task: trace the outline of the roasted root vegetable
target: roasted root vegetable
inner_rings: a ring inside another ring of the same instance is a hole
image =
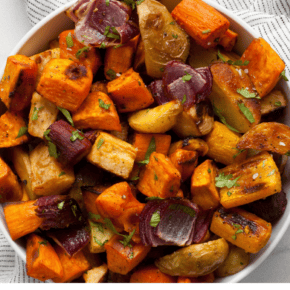
[[[225,260],[214,272],[217,277],[224,277],[235,274],[246,268],[250,261],[250,253],[245,252],[245,250],[243,249],[230,244],[229,253],[226,259]]]
[[[112,130],[121,131],[121,126],[118,114],[116,110],[113,102],[108,95],[99,91],[100,92],[93,92],[89,94],[77,111],[73,114],[72,118],[76,128],[86,129],[91,128],[89,129]]]
[[[217,173],[217,169],[215,165],[212,160],[206,160],[195,169],[192,176],[191,181],[191,189],[192,201],[202,208],[204,210],[212,209],[213,208],[217,208],[220,200],[219,193],[215,185],[215,178]]]
[[[78,109],[86,97],[88,96],[92,82],[93,76],[91,69],[68,59],[53,59],[48,62],[43,71],[37,87],[36,89],[39,94],[53,103],[58,106],[74,112]]]
[[[281,191],[281,177],[278,169],[271,155],[267,152],[263,152],[239,163],[235,163],[224,168],[219,171],[219,175],[216,179],[216,186],[220,188],[220,203],[226,208],[230,208],[235,207],[249,203],[259,199],[265,198]]]
[[[172,143],[169,150],[169,154],[170,154],[174,153],[177,149],[181,149],[191,151],[196,151],[198,152],[200,156],[205,156],[207,153],[209,149],[207,144],[206,143],[206,142],[201,139],[199,139],[190,137],[183,140]]]
[[[85,283],[100,283],[104,282],[106,276],[108,272],[108,266],[105,264],[102,265],[91,269],[87,271],[83,274],[83,277],[85,281]]]
[[[265,97],[275,86],[280,79],[281,75],[285,68],[285,64],[279,56],[266,41],[262,38],[258,38],[253,40],[249,46],[242,55],[241,60],[244,61],[246,60],[250,62],[245,66],[243,66],[243,69],[247,69],[250,77],[258,93],[261,98]]]
[[[48,62],[52,59],[56,59],[60,58],[60,50],[59,48],[55,48],[53,49],[47,50],[41,53],[34,55],[30,57],[29,58],[34,61],[37,65],[37,69],[36,86],[37,86],[44,68]]]
[[[102,60],[98,49],[91,47],[86,46],[82,43],[77,40],[75,35],[74,30],[67,30],[62,32],[59,36],[60,58],[73,60],[73,61],[84,65],[92,70],[93,74],[97,72],[99,68],[102,64]]]
[[[136,156],[136,150],[133,146],[128,143],[123,141],[116,137],[104,132],[99,132],[96,140],[93,146],[91,152],[87,156],[87,160],[93,164],[98,166],[119,176],[124,178],[128,178],[133,167]]]
[[[220,238],[220,239],[201,244],[196,244],[180,249],[176,251],[172,254],[162,257],[155,261],[155,265],[164,273],[174,276],[182,276],[193,277],[206,275],[212,272],[218,268],[226,258],[229,251],[229,247],[227,243],[224,238]]]
[[[23,193],[20,185],[16,176],[11,169],[4,161],[1,157],[0,159],[0,203],[16,201],[21,201]]]
[[[232,131],[225,125],[219,122],[215,121],[214,124],[213,129],[204,139],[208,146],[207,156],[213,159],[215,161],[227,165],[245,160],[247,154],[247,150],[241,150],[237,148],[237,145],[240,140],[241,135]]]
[[[150,92],[145,85],[140,75],[131,68],[120,76],[114,80],[110,81],[107,85],[108,92],[116,105],[119,112],[123,113],[128,112],[132,112],[146,108],[152,104],[154,100]]]
[[[213,283],[215,279],[214,273],[213,272],[206,275],[202,276],[196,277],[184,277],[182,276],[178,277],[177,283]]]
[[[216,112],[219,113],[228,125],[230,125],[235,132],[245,133],[251,128],[260,122],[261,117],[260,104],[256,97],[258,97],[257,93],[254,89],[254,87],[248,75],[240,67],[236,67],[227,63],[217,62],[212,64],[210,69],[213,76],[213,81],[212,94],[209,96]],[[245,98],[244,95],[250,96],[252,98]]]
[[[95,205],[96,200],[99,195],[101,192],[98,194],[91,192],[87,190],[83,190],[82,192],[83,196],[83,200],[86,210],[89,214],[90,216],[90,213],[94,215],[95,216],[99,217],[99,213]],[[89,218],[92,219],[94,221],[98,221],[102,222],[102,219],[97,218],[99,219]]]
[[[105,248],[107,253],[107,257],[108,269],[113,272],[125,275],[138,265],[147,255],[151,248],[150,246],[145,246],[141,243],[137,243],[131,242],[131,247],[127,246],[126,247],[119,241],[120,237],[116,234],[110,241],[105,244]]]
[[[139,269],[133,273],[130,279],[130,283],[176,283],[176,277],[171,276],[161,272],[155,265],[149,265]]]
[[[133,141],[132,145],[137,149],[137,153],[136,157],[135,162],[139,162],[145,160],[146,158],[146,154],[151,144],[152,148],[155,148],[156,153],[161,153],[167,156],[171,141],[171,137],[170,135],[162,134],[140,134],[135,132],[133,137]]]
[[[34,92],[32,96],[30,114],[29,112],[29,117],[28,132],[29,134],[35,137],[42,138],[44,133],[50,125],[56,121],[57,117],[59,111],[55,105],[48,100],[44,98],[36,92]]]
[[[105,75],[107,80],[111,80],[115,78],[115,74],[122,74],[129,70],[132,66],[132,65],[134,54],[136,50],[139,38],[139,35],[129,41],[125,44],[124,44],[119,47],[110,47],[106,49],[104,64],[104,69]]]
[[[142,110],[131,114],[128,119],[130,127],[139,132],[144,133],[164,133],[172,128],[176,123],[178,119],[178,115],[182,112],[183,109],[181,104],[178,100],[174,100],[162,105],[155,107],[156,108]]]
[[[24,120],[18,113],[14,113],[9,111],[6,111],[0,118],[0,148],[14,147],[15,146],[20,145],[28,141],[28,137],[24,134],[27,132],[27,128]]]
[[[222,46],[223,46],[226,51],[231,51],[235,45],[237,41],[238,34],[233,31],[229,29],[220,37],[218,44]]]
[[[43,219],[37,216],[36,211],[37,207],[34,200],[31,201],[14,203],[7,204],[4,208],[4,211],[6,223],[12,240],[15,240],[28,234],[33,232],[41,226]]]
[[[29,154],[31,165],[31,180],[32,190],[35,195],[52,195],[59,194],[63,193],[71,187],[75,180],[73,169],[69,168],[63,169],[62,165],[58,162],[56,158],[50,156],[49,149],[45,144],[41,143],[33,150]]]
[[[84,157],[90,152],[92,145],[90,141],[84,136],[84,134],[77,130],[69,124],[63,120],[60,120],[55,122],[47,128],[49,132],[47,135],[49,141],[48,146],[50,147],[52,142],[56,146],[57,150],[57,160],[65,167],[72,166],[79,162]]]
[[[247,252],[252,253],[256,253],[260,251],[267,243],[270,238],[272,230],[271,224],[253,214],[246,211],[238,208],[233,208],[228,210],[221,208],[215,212],[211,224],[210,231],[219,236],[225,239],[231,243],[243,249]]]
[[[169,157],[171,161],[178,171],[180,172],[181,176],[181,180],[184,181],[189,178],[192,174],[198,162],[198,154],[196,151],[192,151],[181,149],[177,149],[176,151],[169,155]]]
[[[189,0],[182,0],[174,9],[171,13],[173,17],[182,28],[200,45],[206,49],[216,46],[221,36],[223,36],[228,29],[230,25],[229,21],[216,10],[201,0],[197,0],[193,1]]]
[[[91,90],[89,91],[94,92],[99,92],[99,91],[103,93],[108,94],[107,87],[107,82],[105,81],[98,81],[94,83],[93,83],[91,87]]]
[[[148,75],[155,78],[160,78],[162,75],[162,70],[165,67],[166,63],[172,60],[178,60],[184,62],[186,61],[189,51],[189,40],[188,36],[174,21],[174,20],[164,5],[154,0],[147,0],[136,6],[139,18],[139,23],[141,35],[144,45],[146,70]],[[153,25],[155,29],[151,29]]]
[[[37,67],[36,62],[23,55],[15,55],[8,57],[6,65],[3,76],[1,82],[0,98],[9,110],[14,111],[20,111],[29,106],[33,91],[35,86],[37,73]]]
[[[237,149],[245,149],[249,148],[257,150],[262,150],[274,152],[280,154],[284,154],[288,155],[290,150],[290,128],[286,125],[280,123],[272,122],[264,122],[257,125],[250,130],[245,134],[242,137],[239,141],[237,145]]]
[[[282,91],[278,90],[273,90],[266,96],[261,100],[261,112],[262,116],[264,116],[270,114],[272,115],[273,114],[277,115],[277,113],[282,111],[287,105],[288,102],[286,97],[285,96]]]
[[[181,176],[180,172],[178,171],[168,157],[167,158],[164,154],[153,152],[150,156],[148,164],[145,169],[141,174],[139,181],[137,185],[137,189],[147,196],[154,196],[164,198],[172,197],[176,196],[180,186]]]
[[[58,256],[60,261],[63,268],[63,276],[59,278],[53,278],[52,280],[57,283],[62,283],[71,282],[71,281],[76,279],[82,275],[83,273],[91,268],[91,266],[87,259],[85,257],[82,251],[78,253],[74,256],[73,257],[69,257],[66,253],[60,246],[56,245],[54,248]]]
[[[59,258],[54,249],[48,241],[41,237],[35,234],[31,234],[27,239],[26,256],[26,263],[27,275],[36,279],[43,281],[50,279],[57,278],[61,278],[63,275],[63,268],[59,259]]]

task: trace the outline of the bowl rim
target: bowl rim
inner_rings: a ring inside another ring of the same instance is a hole
[[[228,281],[225,282],[229,283],[235,283],[240,281],[245,278],[253,271],[259,267],[269,256],[280,241],[284,235],[289,226],[290,222],[290,211],[279,231],[271,242],[262,254],[255,260],[253,264],[249,265],[244,269],[236,274],[226,277]],[[22,48],[33,36],[38,30],[48,22],[61,13],[63,13],[78,0],[73,0],[63,5],[48,15],[40,21],[25,34],[20,40],[14,48],[9,55],[14,55],[18,53]],[[241,18],[226,8],[211,0],[203,0],[208,4],[213,7],[220,12],[226,15],[235,21],[239,25],[243,27],[254,39],[260,37],[259,33],[255,30]],[[3,234],[11,246],[22,260],[26,262],[26,253],[16,242],[12,240],[8,231],[2,222],[0,220],[0,229]],[[5,63],[0,72],[1,76],[5,67]],[[290,91],[290,86],[287,84],[287,85]]]

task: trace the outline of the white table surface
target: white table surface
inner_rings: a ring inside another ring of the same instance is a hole
[[[7,58],[14,47],[18,42],[31,28],[31,26],[26,15],[24,0],[0,0],[0,68],[5,64]],[[269,283],[273,282],[280,283],[290,283],[290,227],[276,248],[272,253],[260,267],[254,271],[246,278],[240,281],[246,283]]]

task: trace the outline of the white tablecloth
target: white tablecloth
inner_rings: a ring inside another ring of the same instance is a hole
[[[287,75],[289,79],[290,57],[290,0],[215,0],[216,2],[232,11],[243,19],[257,31],[264,38],[271,44],[285,62],[287,66]],[[0,29],[1,33],[0,50],[0,66],[4,65],[10,52],[17,43],[31,27],[59,6],[71,1],[68,0],[0,0]],[[289,230],[273,252],[260,267],[245,279],[241,282],[278,282],[290,283],[290,248],[289,244],[290,236]],[[25,265],[15,253],[9,245],[2,233],[0,231],[0,282],[40,282],[26,276]]]

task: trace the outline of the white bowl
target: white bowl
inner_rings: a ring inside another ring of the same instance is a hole
[[[48,49],[48,42],[51,40],[56,38],[62,31],[73,28],[74,24],[63,12],[76,1],[72,1],[58,9],[41,21],[35,26],[24,36],[13,50],[10,55],[19,54],[30,56]],[[243,279],[261,264],[270,254],[276,246],[286,231],[290,223],[290,205],[288,205],[284,214],[280,220],[273,225],[272,235],[268,243],[258,254],[252,255],[250,263],[244,270],[234,275],[224,278],[217,279],[216,282],[237,282]],[[233,14],[232,12],[209,0],[204,1],[219,11],[228,18],[231,24],[231,29],[239,34],[238,42],[235,51],[241,55],[253,39],[260,36],[246,23],[241,19]],[[0,205],[0,228],[3,233],[17,254],[25,261],[26,259],[26,252],[24,239],[20,239],[16,241],[11,240],[5,221],[2,205]],[[283,188],[286,193],[288,193],[290,189],[290,181],[285,177],[290,175],[290,165],[287,164],[283,178]],[[290,100],[290,86],[284,81],[280,81],[277,86],[284,91]],[[290,126],[290,118],[282,118],[282,122]],[[290,116],[290,109],[288,105],[284,116]],[[1,69],[0,74],[1,76],[3,74],[4,68]]]

